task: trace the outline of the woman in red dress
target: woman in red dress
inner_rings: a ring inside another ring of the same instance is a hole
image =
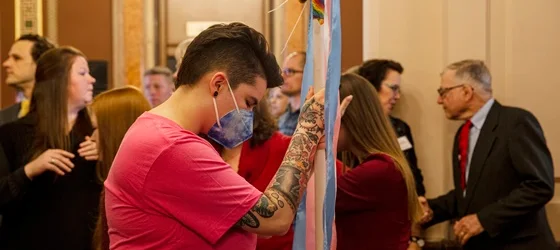
[[[354,74],[346,74],[341,77],[340,94],[341,100],[352,94],[353,98],[342,118],[338,148],[345,166],[351,168],[338,178],[337,185],[336,210],[337,246],[339,250],[379,249],[406,250],[409,244],[411,222],[417,221],[421,215],[421,208],[417,197],[413,175],[399,146],[395,133],[383,111],[375,89],[366,79]]]

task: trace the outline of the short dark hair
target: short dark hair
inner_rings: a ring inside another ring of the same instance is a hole
[[[33,59],[35,63],[38,61],[39,57],[47,51],[53,48],[55,48],[55,45],[46,39],[46,38],[36,34],[26,34],[21,36],[16,40],[19,41],[29,41],[33,43],[33,45],[31,53]]]
[[[259,76],[264,78],[267,82],[267,87],[269,88],[281,85],[283,81],[280,68],[272,51],[263,35],[245,24],[235,22],[228,24],[220,24],[214,25],[203,31],[196,37],[193,40],[187,49],[178,72],[176,86],[177,88],[183,85],[192,85],[199,81],[205,74],[213,70],[223,70],[227,73],[229,82],[232,88],[236,88],[242,82],[251,84],[255,84],[255,77]]]
[[[361,67],[358,70],[358,74],[366,79],[374,86],[377,91],[379,91],[381,87],[381,84],[385,78],[389,70],[393,70],[401,74],[402,74],[404,70],[401,64],[395,61],[386,59],[372,59],[363,63]]]

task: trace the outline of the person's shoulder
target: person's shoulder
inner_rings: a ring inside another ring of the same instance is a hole
[[[382,153],[377,153],[371,155],[353,170],[361,169],[359,174],[368,179],[373,180],[387,184],[388,183],[394,183],[402,181],[402,175],[399,170],[398,170],[394,161],[389,155]]]
[[[20,108],[20,103],[16,103],[6,108],[0,110],[0,125],[6,124],[17,120]]]
[[[0,114],[8,114],[6,113],[13,114],[15,111],[16,115],[19,111],[21,107],[21,103],[15,103],[17,104],[10,105],[10,106],[0,110]]]
[[[512,106],[508,106],[502,105],[501,108],[502,108],[502,112],[506,113],[510,118],[514,117],[515,118],[521,118],[534,117],[534,115],[529,110],[519,107]]]
[[[522,123],[531,122],[537,122],[538,124],[538,120],[533,113],[526,109],[519,107],[513,106],[509,106],[498,104],[498,106],[500,110],[500,114],[501,120],[514,125]]]
[[[374,153],[376,154],[372,154],[363,161],[360,165],[367,166],[375,166],[376,170],[379,171],[391,171],[395,169],[395,163],[393,159],[388,155],[383,153]]]
[[[151,138],[161,138],[167,140],[168,142],[172,142],[177,140],[193,138],[199,138],[196,135],[184,129],[173,121],[165,117],[155,114],[149,112],[145,112],[135,121],[129,130],[129,132],[136,135],[146,139]]]
[[[153,114],[146,112],[137,119],[129,129],[125,135],[121,144],[119,151],[125,151],[134,154],[143,154],[150,155],[163,153],[165,151],[178,151],[199,146],[210,147],[212,146],[205,140],[193,133],[184,129],[169,119]]]
[[[389,116],[389,117],[391,124],[398,134],[404,133],[408,131],[410,131],[410,127],[406,122],[401,119],[397,118],[398,117]]]
[[[33,115],[29,114],[28,115],[10,122],[4,124],[0,126],[0,135],[5,136],[13,135],[14,136],[20,136],[22,133],[27,134],[29,131],[34,129],[36,125],[36,119],[34,119]]]

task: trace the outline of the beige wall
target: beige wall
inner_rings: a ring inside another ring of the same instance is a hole
[[[186,21],[209,21],[230,22],[235,21],[245,23],[258,31],[264,33],[264,1],[244,0],[239,1],[221,0],[208,0],[204,1],[196,0],[167,0],[167,38],[168,44],[177,44],[186,38]]]
[[[486,60],[492,71],[495,97],[504,104],[522,107],[531,111],[539,119],[544,130],[555,163],[560,161],[560,118],[552,105],[560,89],[560,74],[556,73],[560,66],[560,15],[556,14],[560,6],[560,1],[554,0],[516,1],[509,0],[499,1],[482,0],[462,1],[435,0],[431,1],[385,0],[364,0],[364,58],[392,58],[404,64],[403,87],[404,95],[397,108],[396,115],[403,118],[412,126],[420,166],[423,170],[429,198],[445,193],[452,187],[450,152],[454,134],[460,123],[446,120],[441,109],[436,103],[439,73],[445,65],[458,60],[469,58]],[[549,214],[557,239],[560,239],[560,199],[557,191],[556,197],[548,206]],[[429,230],[428,238],[436,240],[447,236],[447,227],[440,226]],[[560,176],[560,169],[556,163],[556,176]]]

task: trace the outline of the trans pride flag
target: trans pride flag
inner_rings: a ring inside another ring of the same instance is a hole
[[[338,137],[338,131],[340,124],[340,114],[338,113],[339,99],[338,91],[340,82],[341,68],[341,34],[340,11],[340,0],[309,0],[310,8],[307,38],[307,56],[304,71],[301,97],[306,96],[310,86],[314,86],[315,92],[325,87],[325,122],[326,150],[321,150],[317,152],[315,160],[315,171],[309,182],[308,187],[297,213],[293,250],[307,250],[316,249],[325,250],[336,249],[336,230],[334,223],[336,192],[336,145]]]

